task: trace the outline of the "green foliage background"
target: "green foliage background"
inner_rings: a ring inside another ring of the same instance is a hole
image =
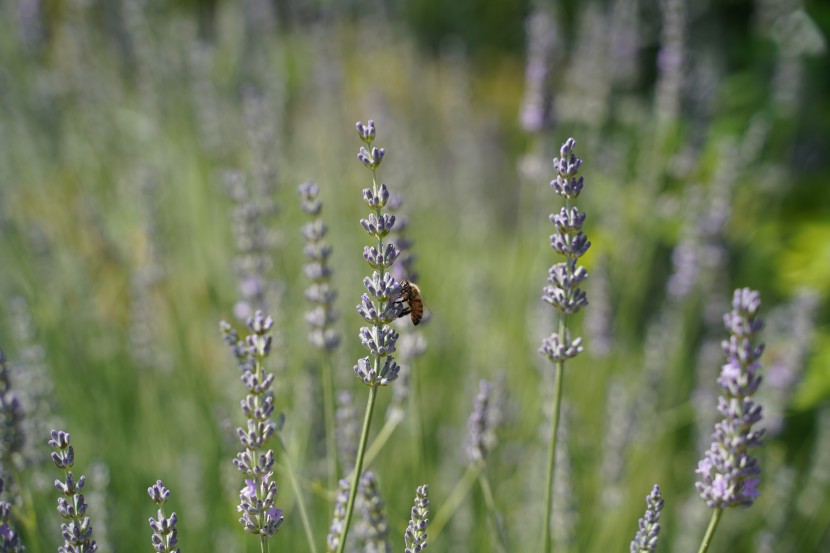
[[[239,408],[244,387],[216,327],[238,300],[233,267],[232,204],[220,180],[225,168],[258,171],[251,130],[268,129],[267,162],[275,169],[274,280],[280,282],[277,406],[287,417],[285,436],[322,546],[332,507],[321,476],[319,354],[307,345],[300,210],[295,187],[307,178],[319,182],[333,253],[343,343],[336,357],[337,387],[354,390],[359,413],[366,396],[350,369],[361,353],[355,309],[364,275],[361,189],[371,184],[356,157],[355,120],[376,119],[379,144],[387,149],[381,179],[404,196],[424,294],[433,318],[424,331],[430,349],[413,367],[418,402],[372,466],[379,476],[395,548],[400,546],[416,485],[429,482],[434,514],[465,470],[462,439],[479,378],[495,379],[505,386],[504,424],[486,470],[516,552],[539,547],[548,367],[536,352],[554,317],[538,298],[553,256],[547,215],[561,205],[549,187],[551,159],[567,136],[575,136],[587,184],[581,201],[593,245],[585,260],[593,281],[604,282],[612,347],[601,357],[587,334],[586,353],[568,365],[565,384],[573,505],[572,552],[625,549],[653,482],[659,483],[666,499],[660,550],[689,551],[681,536],[699,529],[693,475],[700,450],[693,392],[698,384],[699,345],[724,333],[704,308],[739,285],[761,290],[765,316],[807,287],[818,293],[814,335],[767,334],[767,364],[788,355],[787,345],[801,337],[810,347],[784,410],[785,426],[760,453],[763,470],[762,498],[750,509],[726,513],[712,550],[757,551],[762,533],[772,532],[775,551],[820,551],[829,547],[830,506],[799,499],[820,484],[813,478],[830,391],[828,310],[830,237],[827,147],[830,124],[827,52],[803,57],[800,99],[793,113],[780,111],[770,88],[778,53],[773,42],[752,29],[752,8],[741,2],[717,3],[690,15],[690,57],[717,54],[718,80],[707,107],[685,101],[681,118],[659,122],[652,113],[659,24],[644,28],[641,79],[607,94],[608,116],[598,123],[564,117],[540,133],[523,132],[516,121],[524,85],[522,21],[529,8],[519,3],[458,3],[446,14],[427,2],[410,2],[384,12],[309,4],[270,26],[229,2],[201,12],[192,6],[52,2],[38,37],[26,41],[12,5],[4,2],[0,36],[0,344],[23,373],[25,348],[37,343],[52,381],[53,412],[72,435],[80,474],[98,460],[110,471],[100,502],[89,501],[95,532],[106,525],[113,550],[149,550],[148,517],[155,514],[144,490],[159,477],[171,488],[184,551],[255,551],[256,541],[236,524],[235,503],[241,480],[231,466]],[[665,295],[674,249],[703,214],[729,170],[734,170],[728,223],[716,240],[726,254],[719,272],[676,303]],[[14,512],[31,552],[54,550],[59,536],[45,435],[28,437],[43,450],[43,466],[16,465],[25,494]],[[474,488],[445,532],[429,546],[434,551],[495,551],[482,493]],[[649,410],[620,453],[619,503],[602,501],[608,486],[601,473],[609,400]],[[608,5],[572,5],[559,11],[565,32],[552,81],[557,96],[573,89],[570,70],[579,64],[578,23],[590,8],[608,15]],[[280,473],[281,500],[288,521],[273,543],[276,551],[307,551],[288,480]],[[259,120],[244,117],[246,89],[263,97],[266,108]],[[807,11],[827,38],[828,7],[810,4]],[[755,124],[766,130],[757,150],[740,162]],[[162,271],[146,286],[135,279],[148,267]],[[138,319],[151,340],[135,350]],[[644,3],[643,14],[659,21],[658,7]],[[492,35],[492,21],[503,21],[504,36]],[[381,416],[393,392],[381,391]],[[713,384],[720,362],[706,368]],[[695,72],[685,95],[695,96]]]

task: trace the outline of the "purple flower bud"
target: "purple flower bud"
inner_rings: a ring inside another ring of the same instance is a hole
[[[574,357],[583,351],[581,344],[581,337],[571,340],[569,331],[565,330],[564,340],[560,338],[558,334],[553,334],[544,340],[540,352],[554,362],[562,361]]]
[[[375,124],[373,120],[369,120],[367,125],[365,126],[360,122],[356,123],[357,132],[362,141],[369,144],[374,140],[376,133]]]

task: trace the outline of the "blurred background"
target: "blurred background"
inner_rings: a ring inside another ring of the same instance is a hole
[[[356,121],[375,120],[385,157],[379,176],[400,199],[430,320],[417,335],[426,353],[412,360],[406,414],[371,465],[380,480],[394,549],[400,549],[416,485],[429,482],[433,513],[442,507],[469,463],[462,445],[480,379],[495,383],[493,430],[486,470],[514,552],[538,549],[551,366],[537,351],[556,318],[540,298],[549,265],[559,261],[549,247],[550,214],[562,205],[550,188],[551,160],[567,137],[575,137],[586,183],[578,204],[587,214],[589,307],[572,320],[586,352],[567,365],[555,518],[557,552],[626,549],[654,482],[666,499],[659,551],[696,551],[710,513],[694,490],[695,470],[713,429],[725,314],[735,286],[761,290],[765,379],[758,398],[765,411],[761,495],[754,507],[726,512],[711,551],[830,551],[830,333],[828,299],[830,292],[830,67],[827,44],[830,4],[792,0],[627,0],[548,2],[472,0],[312,1],[5,0],[0,5],[0,341],[9,361],[11,385],[25,405],[23,448],[3,451],[2,462],[19,487],[13,519],[31,552],[54,550],[60,538],[47,431],[57,427],[70,431],[100,550],[137,551],[150,546],[148,486],[160,478],[171,491],[184,551],[256,551],[257,539],[242,532],[235,507],[242,478],[232,465],[244,388],[217,326],[223,318],[244,332],[243,319],[258,306],[275,316],[276,405],[286,416],[285,441],[306,501],[321,551],[332,513],[321,434],[320,352],[307,341],[302,209],[296,187],[310,178],[318,183],[328,235],[341,345],[331,355],[338,390],[353,392],[354,410],[342,409],[343,424],[361,420],[367,391],[351,370],[360,355],[358,304],[368,267],[360,255],[368,239],[357,222],[368,213],[360,193],[372,180],[357,158]],[[482,490],[472,488],[430,550],[497,551]],[[277,475],[286,522],[272,544],[274,550],[308,551],[282,461]],[[395,405],[395,385],[381,390],[375,432]]]

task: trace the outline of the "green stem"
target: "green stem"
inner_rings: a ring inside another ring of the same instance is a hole
[[[430,542],[434,543],[440,533],[457,510],[463,500],[476,480],[483,468],[483,464],[475,463],[468,466],[466,471],[453,490],[436,515],[434,520],[430,522],[429,528]]]
[[[351,483],[344,523],[341,533],[336,553],[343,553],[350,524],[354,508],[358,485],[363,465],[372,415],[374,408],[378,390],[378,386],[372,386],[370,389],[358,451]]]
[[[284,455],[283,459],[285,466],[296,500],[302,523],[305,531],[310,553],[317,553],[316,547],[314,541],[314,536],[301,491],[292,466],[290,462],[288,450],[281,434],[278,433],[278,439]]]
[[[324,409],[325,439],[326,443],[327,471],[327,477],[328,489],[331,491],[337,491],[337,478],[338,464],[336,446],[336,438],[335,431],[336,425],[335,414],[334,381],[331,356],[327,351],[322,368],[322,378]]]
[[[498,551],[505,553],[509,552],[508,544],[507,533],[502,516],[497,509],[488,479],[484,473],[480,472],[478,478],[492,522],[497,535],[497,540]]]
[[[543,553],[552,551],[551,523],[553,498],[553,484],[555,468],[555,459],[562,392],[562,380],[564,368],[564,361],[557,361],[555,365],[554,386],[552,399],[553,403],[550,440],[548,451],[548,466],[545,492],[546,496],[543,525]],[[566,326],[564,317],[561,317],[559,327],[559,334],[563,339]]]
[[[269,551],[269,541],[268,536],[261,535],[263,536],[260,537],[261,551],[263,553],[268,553]]]
[[[713,511],[706,532],[699,548],[698,553],[705,553],[708,549],[715,531],[717,527],[723,511],[722,507],[716,507]]]

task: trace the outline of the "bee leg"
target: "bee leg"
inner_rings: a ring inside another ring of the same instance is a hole
[[[412,309],[408,307],[403,310],[402,310],[398,316],[398,318],[403,317],[410,314],[412,311]]]

